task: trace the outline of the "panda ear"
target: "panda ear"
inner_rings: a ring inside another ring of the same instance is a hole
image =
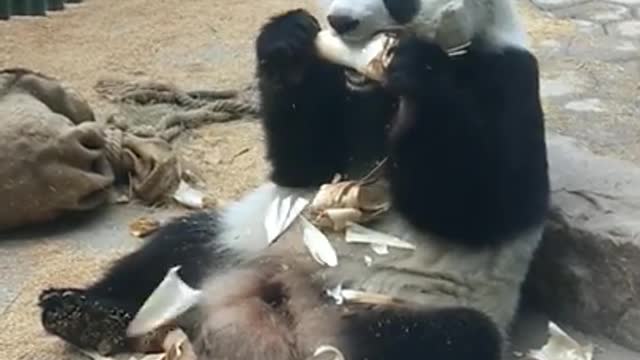
[[[419,13],[421,6],[421,0],[383,0],[385,6],[389,14],[393,20],[399,24],[404,24],[409,22]]]

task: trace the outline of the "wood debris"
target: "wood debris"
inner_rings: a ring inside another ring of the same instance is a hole
[[[161,225],[160,221],[147,217],[140,217],[129,224],[129,231],[132,236],[140,238],[144,238],[157,230]]]
[[[349,223],[362,221],[364,216],[362,212],[355,208],[328,208],[330,209],[316,210],[316,215],[312,218],[314,224],[324,229],[327,229],[335,231],[341,231],[345,229]]]
[[[377,218],[390,209],[390,200],[388,196],[387,186],[384,182],[369,179],[354,181],[341,181],[337,176],[331,184],[322,185],[309,206],[308,213],[311,222],[322,229],[340,231],[346,229],[349,223],[365,223]]]
[[[163,353],[145,355],[141,360],[198,360],[193,350],[192,346],[187,337],[182,330],[176,329],[167,334],[163,342]]]
[[[388,210],[390,203],[387,194],[387,188],[380,182],[363,180],[351,181],[339,181],[340,177],[336,177],[332,183],[328,184],[322,185],[311,203],[311,207],[317,209],[342,208],[351,208],[360,209],[363,211],[373,211]]]
[[[135,337],[130,339],[131,352],[142,354],[152,354],[163,353],[164,349],[163,345],[166,337],[170,332],[174,331],[178,326],[173,323],[169,323],[159,327],[150,332],[147,333],[142,336]]]
[[[371,305],[388,305],[401,304],[402,301],[391,296],[387,295],[351,289],[346,289],[342,288],[342,283],[334,288],[326,290],[326,294],[334,299],[337,305],[341,305],[345,303],[353,303]]]

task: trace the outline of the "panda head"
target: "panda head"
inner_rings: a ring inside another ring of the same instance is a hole
[[[380,31],[395,30],[409,31],[419,37],[433,39],[444,47],[455,47],[471,41],[479,41],[489,48],[499,49],[508,46],[526,47],[526,38],[518,20],[511,0],[319,0],[325,16],[324,21],[336,31],[346,42],[359,43],[365,42]]]

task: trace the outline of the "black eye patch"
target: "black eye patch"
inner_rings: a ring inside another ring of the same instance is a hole
[[[389,14],[397,23],[402,24],[406,23],[412,20],[417,14],[420,9],[420,0],[383,0]]]

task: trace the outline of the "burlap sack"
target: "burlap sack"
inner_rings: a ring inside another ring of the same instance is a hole
[[[179,171],[176,159],[168,143],[155,139],[145,139],[126,134],[119,130],[111,130],[94,121],[94,115],[90,107],[81,97],[51,78],[23,69],[0,71],[0,203],[0,230],[50,220],[67,211],[82,211],[92,209],[105,203],[118,174],[131,181],[133,193],[144,200],[153,202],[175,189],[179,181]]]

